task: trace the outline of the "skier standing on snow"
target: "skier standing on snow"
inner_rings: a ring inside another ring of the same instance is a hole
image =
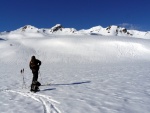
[[[35,91],[39,90],[38,86],[42,85],[38,82],[38,73],[41,63],[42,62],[34,57],[36,56],[32,56],[31,59],[30,63],[29,64],[30,69],[32,70],[33,76],[31,87],[31,91]]]

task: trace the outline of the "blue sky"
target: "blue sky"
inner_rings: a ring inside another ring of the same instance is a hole
[[[32,25],[39,28],[50,28],[57,24],[62,24],[64,27],[69,28],[76,28],[77,30],[84,29],[88,29],[94,26],[101,25],[102,27],[106,27],[110,25],[114,25],[125,26],[126,28],[146,31],[150,31],[150,0],[0,0],[0,32],[4,31],[8,31],[17,29],[25,25]]]

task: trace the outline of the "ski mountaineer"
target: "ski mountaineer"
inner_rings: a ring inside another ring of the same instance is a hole
[[[34,91],[35,92],[39,90],[39,86],[41,85],[38,81],[38,74],[41,63],[41,61],[35,58],[37,57],[33,56],[32,55],[31,60],[29,64],[30,69],[32,70],[33,76],[31,87],[31,90],[29,91]]]

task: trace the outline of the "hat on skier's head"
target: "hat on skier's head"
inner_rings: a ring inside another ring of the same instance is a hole
[[[35,56],[32,56],[31,59],[34,60],[36,59]]]

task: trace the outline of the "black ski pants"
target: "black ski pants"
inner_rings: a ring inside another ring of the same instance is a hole
[[[32,71],[33,75],[32,84],[33,82],[38,80],[38,70],[36,71]]]

